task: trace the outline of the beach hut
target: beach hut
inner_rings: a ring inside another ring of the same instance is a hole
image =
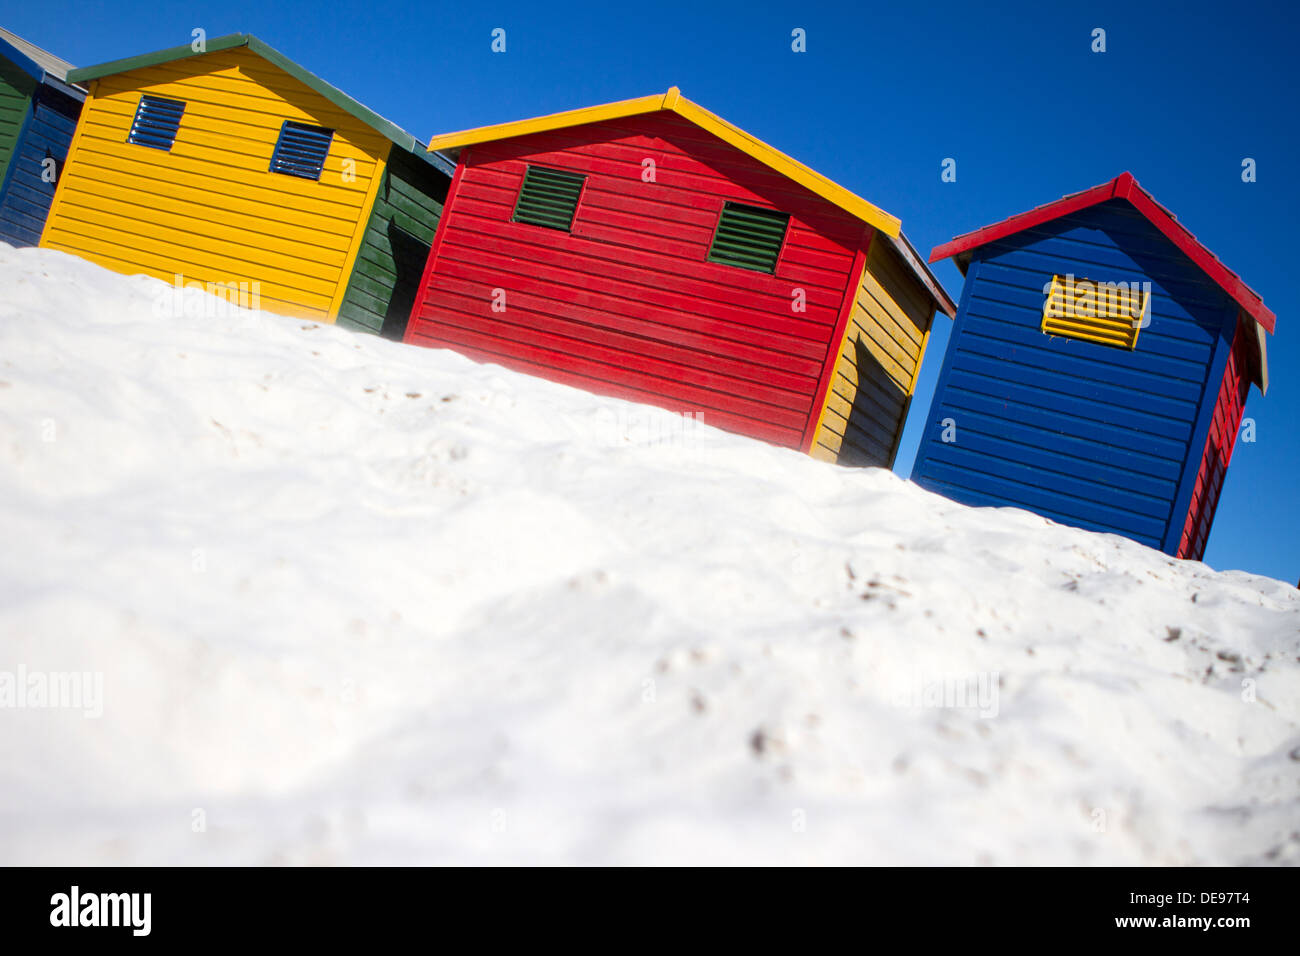
[[[0,27],[0,240],[18,247],[34,246],[38,243],[85,96],[85,91],[66,81],[71,65]]]
[[[401,337],[450,179],[451,166],[406,133],[251,35],[241,34],[209,40],[201,51],[185,46],[72,71],[70,80],[87,85],[88,96],[40,245],[73,253],[120,272],[148,274],[179,285],[201,284],[223,295],[237,289],[242,304]]]
[[[952,240],[931,252],[931,263],[953,256],[965,275],[964,290],[911,477],[919,484],[967,504],[1019,506],[1069,525],[1121,534],[1180,558],[1202,557],[1252,382],[1264,393],[1268,378],[1264,335],[1274,330],[1274,315],[1245,283],[1210,252],[1126,172],[1116,179]]]
[[[686,99],[675,87],[663,94],[434,137],[429,146],[456,159],[456,171],[404,341],[443,348],[586,389],[693,414],[706,423],[843,463],[891,465],[936,307],[951,316],[956,308],[900,231],[900,220]]]

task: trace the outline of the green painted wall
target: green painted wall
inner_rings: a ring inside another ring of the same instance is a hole
[[[5,59],[0,58],[0,180],[1,182],[13,152],[15,143],[29,108],[31,96],[35,88],[35,80]]]
[[[416,296],[451,179],[426,162],[394,144],[390,152],[389,161],[336,323],[342,326],[380,334],[400,341]]]

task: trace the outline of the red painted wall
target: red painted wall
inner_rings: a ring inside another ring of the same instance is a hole
[[[869,242],[870,228],[832,204],[671,112],[661,112],[473,146],[463,153],[406,334],[406,342],[439,347],[604,394],[702,414],[703,422],[790,447],[799,447],[816,424],[814,406],[850,288],[856,253]],[[724,199],[790,212],[792,222],[774,275],[708,262],[707,254]],[[510,221],[527,163],[577,171],[588,176],[570,233]],[[791,310],[795,287],[806,290],[806,312]],[[495,288],[506,290],[506,312],[491,311]],[[643,182],[644,160],[653,159],[656,182]]]
[[[1245,403],[1250,384],[1247,352],[1249,331],[1244,321],[1239,317],[1232,348],[1218,395],[1208,436],[1181,539],[1177,557],[1199,560],[1203,557],[1223,483],[1243,417]]]

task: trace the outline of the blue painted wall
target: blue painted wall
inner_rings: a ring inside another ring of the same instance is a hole
[[[62,171],[81,108],[81,99],[50,82],[37,85],[11,159],[0,180],[0,240],[15,246],[34,246],[38,244],[54,193],[56,182],[46,182],[41,175],[46,156],[54,158],[56,171]]]
[[[922,486],[967,504],[1023,507],[1070,526],[1122,534],[1156,548],[1176,547],[1185,514],[1173,514],[1189,490],[1205,443],[1204,430],[1217,390],[1238,310],[1235,304],[1125,200],[1111,200],[977,249],[967,272],[962,300],[911,475]],[[1044,334],[1040,331],[1045,285],[1055,273],[1097,281],[1151,281],[1150,325],[1140,331],[1134,351]],[[945,418],[955,425],[955,441],[943,442]]]

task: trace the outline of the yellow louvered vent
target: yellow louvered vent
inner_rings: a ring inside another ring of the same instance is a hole
[[[1044,333],[1130,349],[1135,347],[1139,331],[1147,325],[1150,294],[1150,282],[1100,282],[1068,276],[1055,275],[1047,292],[1041,329]]]

